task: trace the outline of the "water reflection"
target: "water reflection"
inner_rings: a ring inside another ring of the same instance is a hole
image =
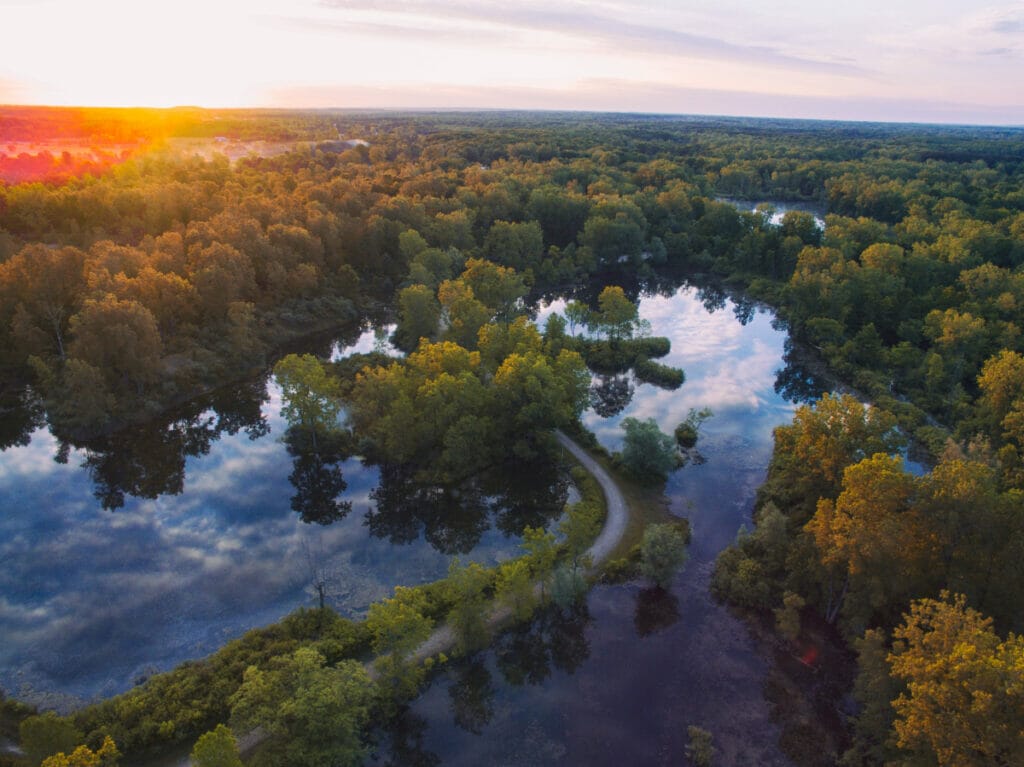
[[[25,446],[29,444],[32,433],[41,427],[45,421],[45,413],[42,405],[27,386],[13,391],[0,392],[0,452],[14,446]]]
[[[94,495],[104,509],[113,510],[124,507],[126,498],[156,499],[164,495],[180,495],[184,487],[187,458],[208,455],[212,445],[224,435],[236,435],[243,430],[250,441],[256,441],[270,434],[270,425],[261,409],[267,398],[267,379],[261,378],[226,388],[191,405],[189,409],[157,422],[127,428],[114,435],[79,444],[62,440],[56,454],[57,462],[65,462],[72,448],[85,454],[81,464],[94,484]]]
[[[800,404],[814,402],[831,389],[826,379],[813,370],[813,365],[808,361],[806,352],[795,345],[791,340],[787,338],[783,358],[784,366],[776,371],[775,392],[789,401]]]
[[[120,692],[143,676],[210,653],[246,629],[273,622],[298,606],[324,601],[347,616],[360,616],[370,603],[390,595],[395,585],[423,583],[444,575],[452,552],[489,566],[516,554],[522,528],[556,518],[566,500],[567,484],[553,460],[544,466],[500,467],[468,488],[427,488],[351,457],[344,443],[319,442],[316,451],[288,436],[276,383],[265,378],[225,389],[156,423],[84,444],[61,441],[40,425],[39,412],[29,409],[14,432],[34,426],[30,438],[16,435],[0,457],[0,493],[6,501],[0,527],[0,686],[29,700],[55,702],[58,692],[84,699]]]
[[[448,690],[451,701],[451,708],[455,725],[463,730],[478,735],[482,733],[485,727],[492,719],[494,712],[494,698],[496,690],[492,676],[486,665],[480,658],[476,657],[466,662],[453,672],[453,682]]]
[[[604,418],[620,414],[631,401],[635,390],[629,375],[597,375],[594,382],[590,388],[590,406],[596,414]]]
[[[441,764],[441,759],[437,754],[426,749],[424,745],[424,741],[428,726],[427,720],[406,708],[391,725],[387,733],[386,756],[383,761],[377,761],[378,754],[370,760],[384,767],[436,767]]]
[[[669,591],[657,587],[644,589],[638,592],[636,598],[636,607],[633,621],[636,632],[639,637],[645,637],[671,627],[679,620],[681,615],[679,601],[677,597]]]
[[[537,685],[545,681],[555,669],[571,674],[590,656],[590,649],[586,631],[591,619],[585,602],[566,612],[551,606],[543,610],[530,622],[513,628],[505,632],[494,645],[494,650],[497,666],[506,682],[514,686]]]
[[[509,461],[460,483],[451,485],[433,485],[419,482],[409,466],[381,465],[379,484],[370,494],[375,506],[366,512],[365,523],[372,535],[395,544],[408,544],[422,537],[447,556],[465,554],[479,545],[481,538],[492,526],[509,536],[520,536],[525,526],[544,527],[560,515],[568,498],[569,484],[564,468],[555,454],[547,454],[533,461]]]
[[[342,519],[352,510],[352,501],[339,498],[347,488],[340,463],[349,457],[349,440],[344,432],[323,435],[312,445],[305,437],[305,431],[289,427],[284,438],[288,453],[294,458],[293,470],[288,479],[296,490],[290,501],[291,508],[298,513],[303,522],[329,525]]]

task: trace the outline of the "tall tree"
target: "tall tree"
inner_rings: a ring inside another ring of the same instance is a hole
[[[639,317],[638,308],[625,294],[622,288],[618,286],[607,286],[601,292],[598,298],[598,305],[599,311],[596,318],[601,326],[612,339],[627,338],[631,337]]]
[[[315,356],[307,354],[300,355],[290,354],[280,360],[274,367],[274,373],[282,391],[283,406],[282,413],[289,423],[309,440],[313,450],[317,449],[317,433],[337,429],[337,420],[341,407],[339,398],[340,390],[337,379],[328,376],[323,366]]]

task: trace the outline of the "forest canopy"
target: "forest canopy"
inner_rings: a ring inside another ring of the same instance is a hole
[[[58,171],[29,183],[0,182],[0,387],[26,414],[4,427],[3,444],[22,444],[45,417],[61,440],[96,438],[266,367],[290,340],[349,323],[394,321],[402,361],[373,360],[338,383],[301,358],[281,368],[290,406],[307,437],[292,441],[296,453],[316,445],[319,427],[337,422],[340,396],[361,450],[397,477],[413,469],[433,481],[456,482],[511,455],[525,461],[542,453],[550,428],[570,426],[589,403],[604,414],[622,410],[622,371],[673,389],[683,374],[652,361],[668,352],[635,312],[639,295],[657,291],[667,273],[729,283],[774,306],[793,342],[863,397],[829,396],[798,380],[779,383],[810,399],[776,435],[775,452],[755,510],[756,525],[718,558],[714,593],[746,608],[783,613],[788,632],[799,631],[799,610],[817,613],[859,651],[861,674],[853,692],[862,706],[847,763],[971,764],[966,752],[1010,764],[1021,750],[998,716],[978,710],[1002,729],[986,732],[956,707],[968,705],[931,672],[937,647],[969,647],[974,660],[949,669],[976,701],[999,699],[1000,712],[1019,706],[1024,540],[1024,130],[551,113],[437,114],[160,111],[34,113],[3,108],[12,141],[38,141],[61,125],[98,150],[131,145],[102,161],[45,160]],[[531,322],[538,299],[566,297],[565,310],[540,330]],[[901,454],[908,443],[928,456],[924,473],[910,473]],[[780,215],[766,200],[804,205]],[[593,387],[588,368],[604,377]]]

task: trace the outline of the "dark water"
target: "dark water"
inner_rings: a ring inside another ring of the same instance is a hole
[[[562,509],[568,486],[554,465],[519,475],[491,477],[455,493],[438,493],[350,458],[332,463],[293,456],[282,439],[287,426],[280,415],[280,392],[273,380],[259,380],[225,390],[165,420],[117,435],[117,440],[76,447],[61,444],[42,426],[0,454],[0,684],[8,694],[62,708],[122,691],[146,675],[210,653],[247,629],[273,622],[299,606],[315,606],[314,579],[326,577],[328,602],[347,615],[359,615],[369,603],[390,595],[395,585],[432,581],[444,574],[452,556],[489,563],[515,555],[523,524],[543,524]],[[368,331],[348,350],[370,351],[375,339]]]
[[[773,721],[763,690],[769,667],[742,623],[710,598],[707,586],[713,559],[749,520],[756,487],[762,483],[772,447],[772,428],[791,419],[793,405],[775,389],[791,396],[818,393],[818,382],[787,365],[786,333],[773,327],[772,315],[714,292],[683,288],[671,297],[643,298],[639,313],[651,322],[653,334],[671,337],[673,351],[663,362],[685,368],[688,381],[675,393],[626,381],[635,391],[623,411],[608,419],[589,412],[585,420],[604,445],[614,450],[620,445],[622,417],[653,418],[669,434],[692,408],[710,407],[715,415],[703,425],[698,448],[706,462],[688,465],[674,473],[666,486],[673,514],[689,518],[692,525],[691,559],[668,593],[651,590],[641,581],[592,589],[583,616],[546,616],[527,629],[504,636],[495,648],[439,677],[414,704],[397,732],[384,738],[373,761],[380,764],[509,765],[684,765],[688,724],[712,731],[720,765],[789,764],[777,745],[781,731]]]

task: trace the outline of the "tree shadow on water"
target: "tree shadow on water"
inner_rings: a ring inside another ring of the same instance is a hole
[[[677,623],[681,616],[678,598],[670,592],[658,587],[641,590],[637,595],[634,617],[634,626],[639,637],[646,637],[666,629]]]

